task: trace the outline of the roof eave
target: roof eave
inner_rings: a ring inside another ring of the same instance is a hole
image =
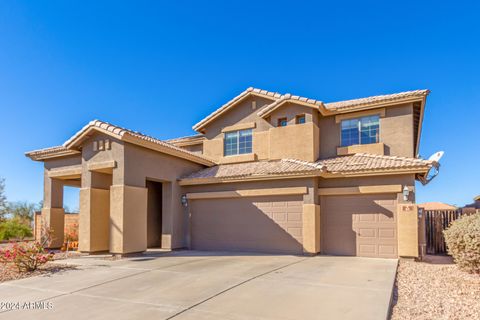
[[[322,170],[318,170],[318,171],[294,173],[288,174],[266,175],[256,175],[240,177],[222,178],[203,178],[179,179],[179,185],[184,186],[196,185],[211,184],[217,184],[230,183],[252,181],[278,180],[287,179],[310,178],[320,176]]]
[[[411,174],[427,174],[431,166],[424,166],[426,167],[408,168],[393,169],[371,170],[355,171],[339,173],[340,172],[331,172],[322,174],[322,178],[343,178],[356,177],[373,176],[388,175]]]
[[[395,106],[401,104],[420,101],[425,100],[426,95],[422,96],[410,97],[399,99],[389,101],[375,102],[363,104],[357,106],[345,107],[329,108],[327,103],[326,109],[337,114],[348,113],[352,112],[372,109],[384,107]]]
[[[81,154],[80,153],[80,152],[76,150],[63,150],[55,152],[46,152],[44,153],[38,150],[33,150],[35,151],[30,151],[25,153],[25,156],[29,158],[34,161],[43,161],[45,160],[59,158],[77,155]]]

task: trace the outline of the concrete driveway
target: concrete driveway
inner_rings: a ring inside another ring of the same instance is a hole
[[[397,260],[320,256],[313,257],[200,252],[194,251],[178,251],[154,257],[149,256],[110,261],[90,257],[69,260],[80,266],[75,270],[69,270],[49,276],[41,276],[4,283],[0,285],[0,302],[41,301],[50,303],[50,310],[26,310],[0,311],[0,319],[90,319],[193,319],[197,320],[208,319],[383,319],[387,318],[397,264]]]

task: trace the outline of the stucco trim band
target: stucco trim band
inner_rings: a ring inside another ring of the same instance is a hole
[[[250,122],[248,123],[241,123],[230,126],[224,127],[221,131],[222,133],[240,130],[252,129],[256,127],[256,123],[254,122]]]
[[[74,166],[66,168],[52,170],[48,171],[48,177],[50,178],[67,179],[76,178],[80,177],[82,172],[82,168],[80,164],[79,166]]]
[[[255,153],[252,153],[248,154],[239,155],[231,156],[225,156],[221,158],[220,163],[221,164],[227,164],[245,162],[251,162],[256,160],[257,159],[257,155]]]
[[[342,147],[337,147],[337,154],[338,156],[349,155],[357,153],[367,153],[371,154],[384,155],[385,153],[385,147],[384,143],[379,142],[381,143],[364,144],[354,145]]]
[[[371,115],[375,115],[378,114],[381,118],[385,117],[385,108],[379,108],[381,109],[373,110],[369,110],[354,112],[346,114],[342,114],[338,115],[335,116],[335,123],[339,123],[343,120]]]
[[[103,172],[108,171],[114,168],[116,168],[117,164],[115,160],[109,160],[111,161],[106,161],[93,163],[89,163],[88,166],[87,165],[89,171],[96,171]]]
[[[227,198],[253,197],[262,196],[270,196],[293,195],[301,195],[309,193],[307,187],[291,187],[287,188],[282,188],[260,189],[251,189],[230,191],[210,192],[188,193],[186,195],[188,200],[214,199]]]
[[[402,191],[402,185],[376,185],[372,186],[366,186],[350,187],[328,188],[319,188],[317,193],[321,196],[338,195],[344,195],[367,194],[390,193],[398,193]]]

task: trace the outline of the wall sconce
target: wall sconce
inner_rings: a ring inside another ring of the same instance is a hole
[[[410,192],[409,188],[405,185],[403,189],[403,200],[406,201],[408,200]]]
[[[187,197],[186,195],[182,195],[181,198],[181,203],[183,207],[188,207],[188,202]]]

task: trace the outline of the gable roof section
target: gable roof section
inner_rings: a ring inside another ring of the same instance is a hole
[[[60,150],[68,150],[75,151],[79,149],[84,140],[88,138],[94,132],[100,132],[117,139],[170,155],[208,166],[212,166],[216,163],[204,156],[190,152],[166,142],[138,132],[97,120],[94,120],[90,122],[64,143],[62,147],[54,147]],[[30,157],[30,153],[25,154]]]
[[[221,115],[229,110],[241,101],[250,96],[253,95],[269,98],[273,100],[279,99],[282,95],[276,92],[272,92],[265,90],[249,87],[244,91],[225,104],[200,121],[192,127],[194,131],[199,131],[205,127],[206,125],[210,123]]]
[[[299,96],[288,94],[284,94],[277,100],[271,104],[259,111],[257,115],[261,117],[266,117],[271,114],[274,110],[278,109],[286,103],[291,102],[300,104],[317,109],[325,109],[323,102],[317,100]]]
[[[207,183],[215,183],[235,181],[275,179],[303,177],[306,176],[335,177],[342,176],[357,176],[375,174],[414,173],[425,173],[432,167],[433,162],[427,160],[412,158],[363,154],[354,154],[354,155],[338,157],[322,160],[313,163],[299,160],[287,159],[223,165],[219,165],[198,171],[182,178],[180,183],[184,185]]]

